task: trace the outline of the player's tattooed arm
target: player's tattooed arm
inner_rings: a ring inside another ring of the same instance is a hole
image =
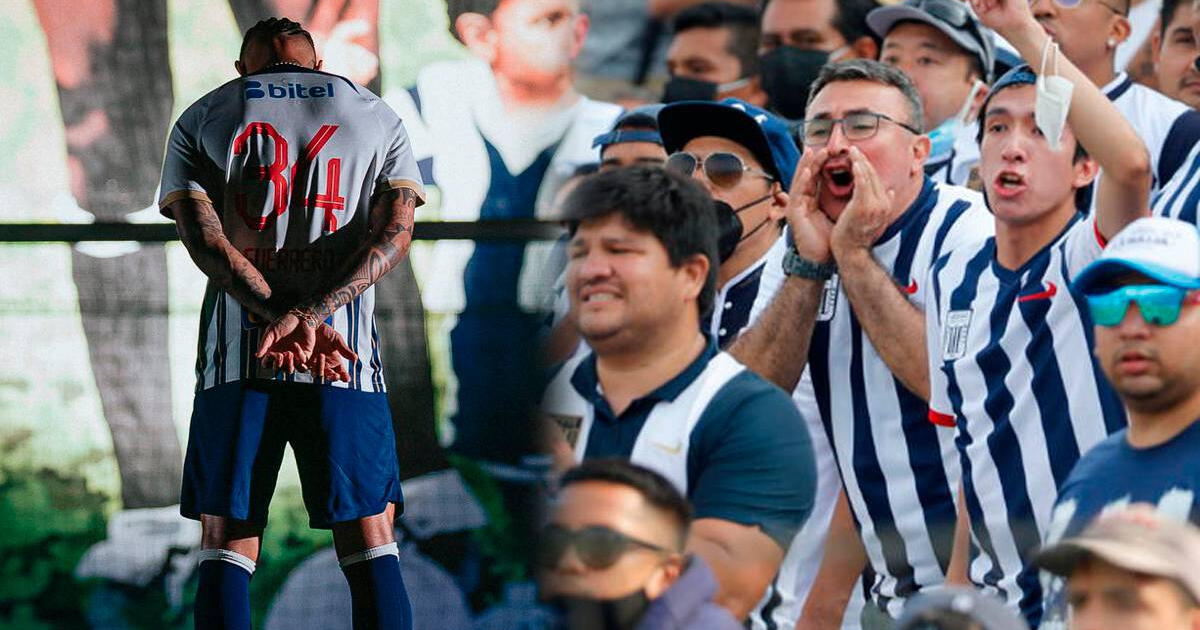
[[[416,192],[410,188],[402,187],[384,192],[372,207],[368,237],[365,243],[340,271],[333,277],[331,285],[319,295],[298,305],[298,309],[312,313],[318,321],[323,320],[362,293],[395,267],[407,254],[411,243],[415,211],[419,198]]]
[[[273,291],[257,268],[231,244],[223,229],[215,208],[207,201],[192,199],[180,199],[170,205],[181,240],[193,260],[204,274],[221,289],[230,295],[244,307],[268,322],[282,314],[267,305]]]

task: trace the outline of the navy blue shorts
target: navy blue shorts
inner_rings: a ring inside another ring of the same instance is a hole
[[[393,427],[386,394],[321,385],[254,380],[246,380],[217,386],[197,393],[192,414],[181,495],[181,514],[194,520],[205,514],[265,524],[286,443],[290,443],[296,458],[304,500],[312,528],[328,529],[333,524],[383,513],[388,503],[402,503]]]

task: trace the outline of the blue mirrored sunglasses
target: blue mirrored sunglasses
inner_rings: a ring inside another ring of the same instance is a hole
[[[1092,319],[1098,325],[1109,327],[1118,325],[1124,318],[1130,304],[1136,302],[1142,317],[1146,322],[1158,326],[1168,326],[1174,324],[1178,319],[1185,301],[1190,304],[1200,303],[1200,296],[1188,297],[1188,291],[1176,287],[1164,285],[1127,285],[1106,293],[1086,296]]]

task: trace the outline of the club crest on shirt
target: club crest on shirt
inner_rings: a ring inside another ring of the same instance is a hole
[[[835,273],[826,282],[823,289],[818,313],[817,317],[817,321],[828,321],[832,320],[836,312],[840,282],[839,276]]]
[[[966,354],[969,332],[973,310],[955,310],[948,313],[945,320],[942,338],[942,361],[950,361],[962,358]]]
[[[570,447],[574,448],[578,440],[582,424],[582,417],[550,413],[544,411],[543,416],[561,431],[563,437]]]

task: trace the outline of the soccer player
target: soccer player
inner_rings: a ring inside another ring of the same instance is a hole
[[[185,247],[209,280],[201,318],[198,381],[184,470],[181,513],[201,522],[203,532],[195,616],[197,628],[250,628],[249,588],[284,447],[289,441],[295,451],[311,525],[333,530],[335,547],[351,589],[355,628],[406,628],[411,624],[408,601],[400,574],[391,520],[401,498],[397,463],[373,316],[375,282],[405,256],[411,240],[413,211],[424,200],[419,175],[401,120],[379,98],[342,77],[322,72],[311,36],[292,20],[271,18],[248,29],[236,66],[240,75],[190,106],[173,127],[164,163],[159,204],[163,214],[175,220]]]
[[[826,65],[814,84],[800,136],[806,147],[790,190],[789,218],[791,241],[783,265],[788,277],[758,320],[731,346],[731,353],[755,371],[789,391],[795,389],[806,366],[811,374],[796,397],[816,402],[801,413],[820,419],[836,456],[846,497],[834,515],[821,571],[815,579],[801,621],[808,629],[840,626],[852,585],[870,561],[869,601],[863,609],[864,624],[898,616],[905,599],[925,587],[942,585],[951,553],[954,519],[953,487],[958,483],[950,436],[940,436],[927,422],[928,372],[913,359],[924,354],[922,305],[927,298],[926,274],[934,259],[955,246],[988,236],[992,222],[977,192],[932,181],[923,170],[931,145],[922,132],[922,105],[912,82],[897,69],[875,61],[856,60]]]
[[[1200,524],[1200,502],[1195,499],[1200,485],[1200,464],[1194,456],[1200,446],[1200,348],[1193,342],[1200,333],[1200,237],[1194,225],[1167,218],[1142,218],[1120,232],[1102,255],[1077,278],[1073,288],[1086,297],[1095,327],[1095,355],[1128,411],[1128,428],[1109,437],[1083,456],[1061,488],[1046,541],[1054,543],[1064,536],[1075,536],[1098,515],[1131,502],[1146,503],[1169,517]],[[1066,620],[1060,581],[1052,581],[1047,589],[1044,628]]]
[[[567,200],[566,217],[572,223],[567,284],[571,305],[571,319],[591,351],[578,354],[554,371],[542,409],[560,428],[560,450],[576,461],[604,457],[624,457],[666,476],[691,501],[695,517],[684,549],[705,558],[721,585],[716,600],[741,620],[756,606],[774,577],[789,544],[811,511],[814,479],[813,457],[806,427],[787,395],[718,350],[714,337],[701,332],[700,319],[712,307],[716,277],[716,221],[708,194],[690,179],[663,169],[636,167],[600,173],[582,182]]]
[[[962,470],[963,525],[969,520],[972,541],[979,551],[968,567],[971,581],[999,595],[1036,626],[1041,616],[1041,589],[1029,559],[1044,535],[1056,495],[1078,457],[1125,423],[1120,407],[1089,354],[1092,327],[1083,301],[1069,292],[1069,281],[1098,256],[1106,239],[1146,212],[1151,178],[1150,159],[1135,130],[1112,102],[1069,60],[1059,57],[1057,77],[1039,77],[1027,66],[1015,67],[994,83],[981,115],[981,174],[995,222],[996,237],[956,249],[936,262],[929,279],[932,295],[926,309],[930,393],[929,419],[956,436]],[[1010,42],[1026,61],[1038,62],[1045,52],[1053,69],[1056,51],[1024,0],[984,0],[973,3],[980,20]],[[1068,81],[1074,86],[1066,122],[1056,129],[1034,84],[1044,79],[1049,83]],[[1102,166],[1105,174],[1099,185],[1096,212],[1088,217],[1076,212],[1075,192],[1091,183]],[[956,567],[966,567],[966,546],[956,549]]]

